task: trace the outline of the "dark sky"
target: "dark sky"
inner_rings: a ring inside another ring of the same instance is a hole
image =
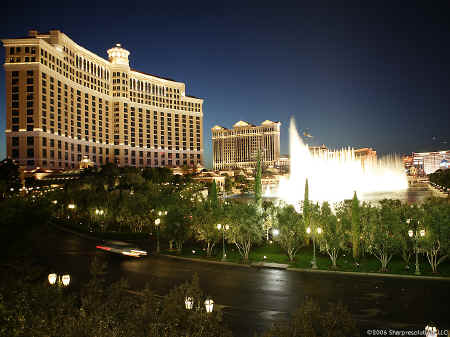
[[[372,1],[372,7],[359,7],[367,1],[356,2],[342,1],[251,2],[141,1],[74,2],[60,1],[10,1],[1,5],[0,38],[24,37],[32,27],[46,33],[51,28],[60,29],[80,45],[106,58],[106,50],[118,42],[131,52],[130,61],[133,68],[186,83],[187,94],[204,98],[204,144],[206,163],[212,161],[210,128],[217,124],[228,128],[241,119],[257,124],[266,119],[282,121],[282,153],[288,153],[288,124],[291,116],[295,116],[299,128],[310,132],[314,136],[312,144],[325,144],[334,148],[344,146],[371,146],[381,153],[441,150],[450,148],[449,130],[450,122],[450,9],[447,1],[387,1]],[[5,82],[3,68],[0,72],[0,130],[5,130]],[[5,138],[3,132],[0,138],[0,159],[5,156]],[[4,48],[0,48],[0,59],[4,61]]]

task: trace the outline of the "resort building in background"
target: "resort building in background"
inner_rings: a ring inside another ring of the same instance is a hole
[[[337,159],[346,157],[350,156],[360,160],[362,168],[369,167],[377,162],[377,152],[372,148],[346,149],[336,150],[332,150],[328,148],[324,143],[320,146],[308,146],[310,152],[313,157],[320,157],[330,159]]]
[[[243,169],[256,167],[258,153],[260,153],[262,165],[268,167],[272,167],[276,166],[280,158],[280,129],[281,123],[268,120],[257,126],[244,121],[240,121],[234,124],[232,129],[227,129],[220,126],[215,126],[212,128],[213,170],[222,170],[242,168]]]
[[[414,168],[412,173],[420,175],[433,173],[439,169],[448,169],[448,162],[450,162],[450,149],[445,151],[427,152],[416,153],[415,151],[412,155],[412,167]]]
[[[202,117],[203,100],[186,95],[185,84],[131,69],[128,57],[130,53],[119,44],[108,50],[108,61],[78,45],[62,32],[54,30],[42,35],[33,29],[26,38],[2,39],[7,54],[4,65],[6,76],[6,130],[7,156],[28,169],[39,167],[50,169],[70,169],[80,167],[88,162],[98,166],[111,162],[123,166],[145,167],[172,166],[200,166],[203,162]]]

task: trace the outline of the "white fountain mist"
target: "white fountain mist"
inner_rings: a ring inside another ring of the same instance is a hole
[[[360,159],[356,158],[354,150],[350,148],[333,151],[325,151],[313,156],[308,146],[304,144],[297,131],[294,119],[292,117],[289,130],[290,148],[290,173],[289,178],[281,180],[277,189],[273,191],[267,191],[267,196],[274,196],[286,202],[297,206],[299,201],[303,200],[305,181],[308,177],[309,193],[309,199],[316,201],[325,201],[334,202],[352,198],[355,190],[358,194],[359,199],[364,199],[365,194],[376,192],[405,190],[409,186],[404,172],[402,163],[399,157],[393,156],[386,157],[376,160],[366,160],[363,165]]]

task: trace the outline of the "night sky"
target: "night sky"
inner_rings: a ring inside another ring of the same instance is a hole
[[[311,144],[325,144],[332,148],[369,146],[381,153],[409,153],[415,151],[443,150],[450,148],[449,128],[450,124],[450,9],[447,1],[401,2],[372,1],[373,7],[360,7],[359,2],[337,1],[324,2],[316,1],[224,2],[168,1],[74,2],[73,1],[10,1],[1,5],[0,38],[24,37],[32,27],[46,33],[50,29],[60,29],[80,45],[105,58],[107,49],[120,42],[130,53],[131,68],[186,83],[186,94],[204,99],[204,145],[206,164],[211,165],[211,127],[217,124],[230,128],[239,119],[259,125],[265,119],[282,121],[281,152],[288,153],[288,126],[290,117],[294,116],[300,129],[314,135]],[[0,158],[5,157],[5,80],[3,66],[0,72]],[[0,50],[0,59],[4,62],[4,47]],[[348,7],[337,7],[337,3],[345,3]]]

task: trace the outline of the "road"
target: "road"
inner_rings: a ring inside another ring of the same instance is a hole
[[[306,297],[313,298],[322,306],[341,301],[347,306],[360,327],[363,335],[367,328],[400,330],[423,329],[426,324],[433,322],[441,329],[448,329],[450,325],[449,309],[450,305],[450,281],[402,279],[393,278],[301,272],[269,269],[261,269],[177,260],[165,257],[150,256],[142,259],[127,259],[108,255],[95,249],[96,242],[68,233],[57,230],[53,230],[46,235],[40,238],[37,254],[53,271],[68,272],[72,275],[72,286],[77,287],[88,279],[89,262],[95,256],[107,256],[108,264],[108,277],[113,281],[125,276],[133,288],[141,288],[148,282],[157,294],[166,294],[173,287],[191,278],[194,273],[199,274],[201,287],[218,304],[223,307],[225,319],[237,337],[253,336],[254,331],[261,332],[275,322],[286,318],[300,306]]]

